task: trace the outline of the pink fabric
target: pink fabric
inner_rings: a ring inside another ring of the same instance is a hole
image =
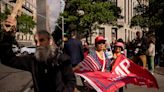
[[[123,48],[124,50],[124,44],[122,42],[118,42],[114,45],[117,46],[119,46]]]

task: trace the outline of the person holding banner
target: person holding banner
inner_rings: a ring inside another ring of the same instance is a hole
[[[100,55],[98,55],[98,53],[100,54],[101,51],[104,52],[104,50],[100,50],[104,47],[105,47],[103,43],[105,40],[104,41],[103,37],[97,37],[95,40],[95,46],[96,48],[90,53],[87,56],[84,60],[77,65],[76,70],[74,67],[74,70],[75,74],[85,79],[87,84],[88,84],[87,87],[92,88],[92,91],[103,92],[112,92],[119,91],[119,92],[123,91],[123,89],[122,87],[126,86],[128,84],[132,84],[140,86],[146,86],[149,88],[155,88],[159,89],[158,84],[154,76],[146,69],[136,64],[132,61],[129,59],[125,57],[125,55],[120,53],[124,48],[124,44],[122,43],[116,43],[115,46],[115,52],[114,54],[115,58],[113,63],[109,61],[108,60],[106,57],[105,60],[107,64],[105,64],[105,68],[103,70],[103,66],[100,62],[98,58]],[[106,67],[111,67],[111,63],[112,63],[112,68],[110,71],[106,71],[109,69]],[[106,54],[101,54],[104,55]],[[88,91],[90,92],[90,90]]]
[[[115,61],[118,56],[121,55],[123,50],[124,50],[124,46],[123,42],[116,42],[116,43],[114,47],[114,56],[113,54],[114,61]],[[123,88],[122,86],[119,90],[119,92],[123,92]],[[113,63],[114,63],[115,62],[113,62]]]
[[[86,70],[85,68],[85,71],[101,71],[104,72],[108,70],[110,66],[110,61],[107,57],[107,55],[106,55],[104,50],[106,45],[105,44],[106,41],[104,37],[102,36],[97,36],[95,39],[95,48],[89,51],[91,52],[86,56],[84,60],[77,65],[73,70],[76,71],[82,71],[85,72],[82,70],[80,70],[82,69],[80,68],[85,66]]]
[[[76,72],[89,72],[98,71],[105,72],[109,71],[110,67],[110,60],[106,54],[104,49],[106,48],[106,43],[105,45],[106,41],[105,38],[102,36],[97,36],[95,39],[95,48],[89,51],[91,52],[85,57],[85,59],[81,62],[74,68],[72,69]]]

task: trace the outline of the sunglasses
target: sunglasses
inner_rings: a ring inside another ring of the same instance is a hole
[[[98,42],[96,43],[98,44],[105,44],[105,41],[100,41]]]

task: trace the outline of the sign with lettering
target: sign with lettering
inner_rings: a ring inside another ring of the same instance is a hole
[[[129,84],[140,85],[138,86],[146,85],[147,87],[151,87],[158,88],[158,84],[154,76],[146,69],[134,63],[123,55],[120,55],[116,60],[113,66],[111,71],[109,72],[94,71],[75,73],[78,75],[84,78],[88,83],[90,85],[98,92],[113,92],[126,85]]]

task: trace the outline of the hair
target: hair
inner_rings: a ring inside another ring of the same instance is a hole
[[[74,37],[78,36],[77,35],[76,31],[71,31],[70,36],[70,38]]]
[[[40,30],[36,32],[34,36],[34,38],[36,34],[42,35],[46,35],[48,39],[51,39],[51,35],[48,31],[44,30]]]
[[[142,32],[138,31],[136,32],[136,36],[141,35],[141,33]]]
[[[124,43],[123,39],[121,38],[120,37],[117,41],[117,42],[121,42]]]

